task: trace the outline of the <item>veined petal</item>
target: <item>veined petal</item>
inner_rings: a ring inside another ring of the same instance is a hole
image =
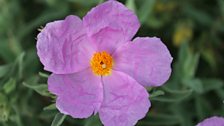
[[[136,79],[139,83],[145,86],[160,86],[166,82],[170,76],[171,72],[171,66],[172,58],[166,46],[162,43],[160,39],[154,37],[152,38],[146,37],[144,38],[137,38],[132,42],[130,42],[122,46],[113,54],[114,62],[114,69],[125,73]]]
[[[118,47],[122,44],[132,39],[132,38],[136,33],[138,29],[140,26],[137,16],[132,11],[127,8],[122,4],[116,1],[108,1],[99,5],[94,8],[89,12],[87,14],[83,19],[83,23],[87,30],[86,30],[88,35],[93,41],[96,45],[97,43],[99,50],[109,51],[107,52],[111,53]]]
[[[37,52],[40,59],[40,60],[44,66],[44,69],[51,72],[58,74],[64,74],[77,72],[86,68],[89,66],[89,61],[91,57],[91,55],[94,51],[95,49],[93,43],[89,42],[88,38],[83,27],[82,22],[78,17],[74,16],[68,16],[63,20],[55,21],[47,24],[43,30],[38,34],[37,39]]]
[[[148,111],[150,106],[151,106],[150,102],[148,98],[149,96],[145,88],[136,82],[134,79],[127,75],[121,72],[116,71],[112,71],[112,75],[103,77],[104,97],[104,98],[103,102],[99,111],[99,115],[101,120],[105,126],[134,126],[137,122],[137,121],[141,119],[145,116]]]
[[[48,82],[48,90],[57,96],[56,105],[60,112],[67,115],[71,115],[74,118],[86,118],[90,116],[98,111],[103,99],[103,90],[101,80],[101,78],[93,75],[90,69],[88,69],[72,74],[67,74],[63,75],[53,74],[49,77]]]
[[[124,36],[120,31],[120,30],[113,29],[109,27],[103,29],[102,30],[95,34],[90,37],[91,41],[95,44],[96,44],[98,52],[99,51],[100,52],[105,51],[111,54],[119,47],[125,43],[128,42],[122,37]]]

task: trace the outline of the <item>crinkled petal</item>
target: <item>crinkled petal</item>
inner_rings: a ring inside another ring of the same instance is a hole
[[[150,102],[148,98],[149,96],[145,88],[139,84],[134,79],[127,75],[121,72],[116,71],[112,71],[112,75],[103,77],[104,96],[104,100],[99,111],[99,115],[101,120],[105,126],[134,126],[137,122],[137,121],[141,119],[145,116],[148,111],[150,106],[151,106]]]
[[[92,38],[93,42],[97,44],[100,51],[101,50],[108,51],[108,52],[112,52],[123,43],[127,42],[127,41],[132,39],[132,38],[136,33],[138,29],[140,26],[137,16],[132,11],[127,8],[122,4],[116,1],[108,1],[99,5],[94,8],[89,12],[87,14],[83,19],[83,23],[87,30],[87,34]]]
[[[219,117],[215,116],[213,117],[209,117],[211,118],[206,119],[197,125],[198,126],[224,126],[224,118],[223,117]]]
[[[111,54],[119,47],[126,42],[123,38],[124,35],[120,34],[120,31],[118,30],[112,29],[108,27],[103,29],[102,30],[90,37],[92,42],[97,45],[97,49],[99,52],[104,51],[105,51]]]
[[[94,8],[89,12],[87,14],[83,19],[84,26],[87,28],[87,33],[90,35],[92,35],[107,27],[109,27],[113,29],[122,30],[122,31],[126,38],[130,40],[136,33],[139,28],[140,24],[137,17],[134,13],[134,12],[130,10],[122,4],[116,1],[108,1],[99,5]]]
[[[90,43],[83,27],[82,22],[78,17],[74,16],[68,16],[65,20],[61,20],[52,22],[47,24],[43,30],[38,34],[37,39],[37,52],[40,59],[40,60],[44,66],[44,69],[51,72],[58,74],[65,74],[77,72],[86,68],[89,66],[89,60],[91,57],[91,55],[95,50],[93,43]]]
[[[93,75],[91,69],[87,69],[73,74],[58,75],[60,74],[53,74],[49,77],[48,82],[48,88],[50,92],[57,95],[56,106],[62,114],[70,115],[74,118],[86,118],[90,116],[98,111],[103,99],[103,90],[101,80],[101,78]]]
[[[160,86],[166,82],[170,76],[171,72],[171,66],[172,58],[169,51],[165,45],[161,42],[161,40],[155,37],[151,38],[147,37],[143,38],[137,38],[132,42],[130,42],[122,46],[113,54],[114,62],[114,69],[125,73],[136,79],[139,83],[145,86]]]

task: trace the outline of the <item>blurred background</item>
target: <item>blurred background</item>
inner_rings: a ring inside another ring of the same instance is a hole
[[[224,116],[224,44],[224,0],[126,0],[118,0],[121,2],[134,11],[135,11],[142,25],[136,36],[157,36],[167,45],[174,59],[172,66],[173,70],[171,78],[164,86],[157,88],[148,88],[148,92],[151,94],[150,99],[152,103],[152,107],[145,118],[138,122],[137,126],[194,126],[203,119],[215,115]],[[93,7],[104,1],[102,0],[0,0],[0,126],[60,126],[102,126],[97,115],[90,118],[81,120],[62,115],[56,110],[54,102],[55,96],[51,95],[47,90],[47,78],[50,73],[43,70],[43,66],[40,63],[36,53],[36,37],[39,32],[38,29],[44,27],[46,23],[56,20],[63,19],[70,14],[82,17]]]

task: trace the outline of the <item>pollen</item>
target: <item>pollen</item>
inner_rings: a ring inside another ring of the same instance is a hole
[[[104,51],[102,52],[98,52],[93,55],[91,60],[90,63],[91,68],[94,74],[101,76],[105,76],[110,75],[112,68],[113,64],[113,60],[111,56],[111,55]]]

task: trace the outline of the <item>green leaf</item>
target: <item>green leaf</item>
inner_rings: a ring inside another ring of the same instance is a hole
[[[18,72],[19,78],[22,78],[23,74],[22,76],[23,72],[23,62],[25,54],[24,52],[20,54],[17,59],[18,65]]]
[[[152,92],[150,96],[150,98],[151,98],[163,95],[165,94],[165,92],[161,90],[157,90],[153,92]]]
[[[34,90],[41,95],[46,96],[50,96],[51,98],[51,95],[48,90],[48,88],[46,84],[41,84],[31,85],[24,82],[23,85],[29,88]]]
[[[51,125],[52,126],[61,126],[61,125],[66,117],[67,116],[60,113],[57,113],[55,116],[55,117]]]
[[[189,5],[185,5],[184,8],[184,12],[188,15],[189,15],[191,19],[193,19],[199,23],[197,24],[209,26],[210,25],[213,23],[213,20],[211,16],[207,13],[203,11],[198,9],[199,8],[194,8],[192,5],[188,4]]]
[[[45,109],[42,110],[55,110],[56,108],[56,104],[55,103],[50,105],[49,105],[43,108]]]
[[[8,94],[14,90],[16,86],[16,80],[12,78],[11,78],[4,84],[3,89],[7,94]]]
[[[9,72],[11,68],[11,64],[7,64],[9,65],[4,65],[0,66],[0,78],[4,76]]]
[[[187,80],[183,83],[186,85],[196,92],[198,93],[202,93],[203,91],[203,87],[202,83],[200,79],[190,79],[192,80]]]
[[[24,59],[25,53],[24,52],[20,54],[16,59],[12,67],[12,71],[14,75],[15,74],[14,76],[17,76],[20,80],[22,78],[23,74]]]
[[[21,111],[20,113],[20,108],[18,108],[18,106],[14,104],[13,103],[12,107],[15,113],[14,117],[15,115],[15,117],[13,121],[16,122],[17,126],[24,126],[22,120]]]
[[[148,27],[153,27],[151,28],[157,29],[161,28],[164,24],[166,20],[162,20],[154,15],[150,15],[148,18],[151,20],[146,20],[145,23]]]
[[[178,61],[175,65],[174,70],[174,77],[182,82],[184,82],[184,81],[192,79],[195,75],[197,68],[199,60],[199,55],[198,53],[194,54],[188,45],[188,43],[186,42],[182,44],[178,55]]]
[[[180,104],[173,104],[171,108],[174,115],[175,115],[179,118],[180,122],[180,124],[176,126],[193,126],[195,125],[191,123],[194,123],[190,120],[193,120],[191,119],[191,115],[194,115],[194,111],[195,110],[191,111],[188,110],[192,110],[192,108],[188,109],[186,109],[186,106],[189,105],[185,103],[189,103],[189,101],[187,102],[183,102]],[[190,104],[192,104],[191,102]]]
[[[8,106],[6,105],[0,104],[0,122],[4,122],[8,121],[10,110]]]
[[[145,23],[147,20],[150,14],[152,13],[154,5],[155,5],[155,0],[145,0],[140,7],[139,12],[138,10],[139,19],[141,23]]]
[[[38,75],[34,75],[30,76],[30,77],[25,79],[25,82],[29,84],[37,84],[40,78]]]
[[[0,122],[4,122],[8,120],[10,111],[9,106],[7,104],[7,100],[6,96],[0,93]]]
[[[94,116],[93,116],[87,119],[84,126],[101,126],[102,125],[100,121],[98,116],[96,115]]]
[[[218,79],[206,78],[202,79],[201,80],[203,84],[203,88],[204,87],[203,93],[205,93],[209,91],[217,89],[221,89],[224,85],[223,81]]]
[[[126,5],[127,7],[135,12],[136,12],[136,9],[135,0],[127,0],[126,3]]]
[[[0,103],[5,103],[7,100],[6,96],[0,92]]]
[[[48,74],[41,72],[39,72],[39,76],[40,76],[44,78],[48,78],[50,76]]]
[[[138,125],[140,126],[147,125],[147,126],[149,125],[158,126],[173,125],[178,124],[180,122],[180,118],[177,116],[172,114],[156,113],[151,113],[151,115],[150,113],[148,117],[147,115],[148,120],[144,120],[139,122]]]
[[[14,33],[13,35],[10,31],[8,34],[8,37],[5,38],[1,37],[0,50],[0,55],[1,59],[2,59],[7,62],[9,63],[10,62],[14,61],[14,60],[21,52],[22,51],[20,46],[21,46],[18,40],[14,40],[16,39],[14,35]]]
[[[194,54],[190,53],[185,62],[183,68],[184,66],[184,72],[183,70],[185,78],[190,79],[188,78],[193,78],[196,72],[198,64],[199,58],[199,54]]]
[[[199,58],[199,54],[193,54],[193,53],[190,49],[188,45],[188,43],[184,43],[182,47],[181,48],[179,55],[178,59],[179,57],[179,60],[180,64],[179,64],[182,70],[183,70],[182,72],[184,77],[182,78],[184,79],[188,79],[192,78],[195,74],[198,64]]]
[[[168,87],[163,87],[164,92],[165,90],[166,95],[164,95],[156,97],[152,97],[151,100],[163,102],[179,102],[189,97],[192,93],[192,89],[182,90],[175,89],[175,90],[167,88]]]
[[[196,113],[199,119],[201,120],[209,116],[212,111],[212,108],[209,104],[208,100],[203,98],[204,97],[202,97],[198,95],[196,95],[195,98],[195,105]]]
[[[26,57],[23,65],[24,67],[25,73],[24,73],[25,75],[23,76],[32,75],[33,73],[37,73],[35,72],[39,71],[39,64],[40,66],[39,61],[39,59],[37,55],[36,49],[31,49],[27,51],[26,52]]]

